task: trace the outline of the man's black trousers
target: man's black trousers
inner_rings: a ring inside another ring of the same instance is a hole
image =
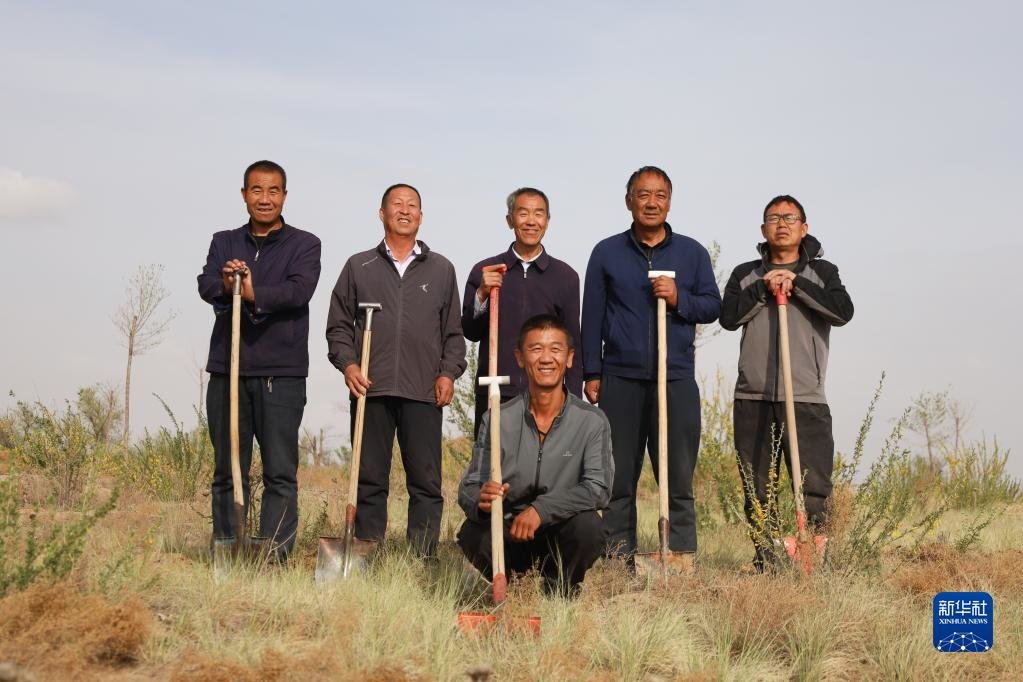
[[[259,445],[263,470],[263,489],[260,513],[259,535],[272,539],[282,556],[290,552],[294,544],[298,525],[297,482],[298,454],[298,435],[306,401],[306,381],[304,377],[241,377],[239,381],[239,418],[240,460],[246,509],[249,501],[249,478],[254,436]],[[215,460],[212,488],[213,533],[215,538],[232,538],[244,535],[244,529],[233,529],[233,488],[230,458],[230,437],[229,376],[221,374],[211,374],[207,394],[207,413],[209,433],[214,448]]]
[[[658,406],[656,381],[633,379],[604,374],[599,393],[599,406],[607,416],[611,427],[615,473],[610,503],[603,517],[609,530],[608,554],[629,557],[637,551],[637,527],[636,492],[644,461],[644,454],[648,451],[655,478],[658,471]],[[699,388],[694,378],[667,381],[668,442],[669,546],[670,551],[695,552],[697,547],[695,506],[692,482],[698,454],[701,424],[701,412]],[[656,538],[656,526],[649,530]]]
[[[508,533],[513,519],[506,518],[504,524],[504,546],[506,571],[510,575],[524,573],[537,565],[549,592],[571,596],[582,582],[586,572],[603,552],[607,533],[603,520],[595,511],[584,511],[562,522],[543,525],[538,529],[532,541],[524,542],[513,541]],[[488,580],[492,574],[491,529],[489,518],[480,522],[466,519],[458,534],[457,541],[466,557]]]
[[[390,396],[367,398],[358,489],[358,500],[355,533],[359,539],[379,541],[385,537],[388,517],[387,508],[392,452],[396,431],[409,495],[407,537],[414,550],[420,554],[430,556],[435,554],[440,532],[443,504],[441,485],[441,445],[442,409],[432,403]],[[356,403],[353,399],[351,406],[353,438]]]
[[[785,428],[785,402],[735,399],[733,409],[734,439],[741,471],[752,476],[756,498],[763,509],[767,509],[768,497],[767,490],[772,460],[772,438],[781,437],[781,448],[774,463],[776,474],[780,469],[780,459],[784,461],[791,477],[788,434]],[[834,445],[831,414],[828,404],[794,402],[805,505],[809,522],[820,526],[826,519],[826,503],[832,489],[831,479],[834,459]],[[753,523],[754,505],[744,484],[746,517]],[[778,533],[778,518],[770,519],[772,533]]]

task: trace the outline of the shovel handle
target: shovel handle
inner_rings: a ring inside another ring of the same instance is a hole
[[[241,282],[243,277],[247,275],[247,270],[237,270],[234,274],[232,305],[231,344],[229,386],[229,428],[233,499],[236,510],[243,510],[235,515],[235,525],[241,520],[242,526],[233,530],[239,539],[244,533],[244,495],[240,462],[239,405],[240,344],[241,326]]]
[[[786,428],[791,472],[797,519],[797,523],[805,517],[805,506],[802,488],[802,476],[798,443],[798,434],[794,407],[789,334],[787,312],[788,296],[779,289],[775,295],[778,306],[779,334],[779,341],[786,413]]]

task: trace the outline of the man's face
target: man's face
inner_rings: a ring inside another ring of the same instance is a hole
[[[662,177],[654,173],[643,173],[635,181],[630,192],[626,197],[626,204],[633,217],[634,222],[642,227],[651,228],[659,227],[665,222],[670,209],[671,197],[671,190],[666,180]]]
[[[808,230],[808,225],[803,221],[803,217],[799,208],[790,202],[784,201],[770,207],[767,212],[765,221],[762,225],[762,233],[768,244],[773,249],[787,249],[798,246]]]
[[[379,216],[385,228],[385,236],[415,237],[421,224],[422,218],[419,197],[415,191],[406,187],[398,187],[389,193],[383,207],[379,210]]]
[[[517,197],[510,213],[507,217],[508,225],[514,232],[517,245],[524,248],[531,249],[540,244],[547,228],[549,218],[545,202],[541,196],[530,194],[524,194]]]
[[[273,226],[279,221],[287,193],[283,186],[283,178],[279,172],[273,171],[265,171],[256,169],[250,172],[247,179],[247,186],[241,189],[242,197],[253,223],[264,226]]]
[[[549,329],[533,329],[528,332],[521,347],[514,351],[519,366],[525,370],[529,382],[530,390],[548,388],[555,388],[562,385],[566,369],[572,366],[574,351],[569,349],[568,338],[563,330]]]

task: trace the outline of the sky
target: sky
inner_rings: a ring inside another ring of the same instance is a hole
[[[882,372],[888,377],[865,457],[876,455],[892,421],[920,392],[947,390],[972,411],[970,438],[998,438],[1015,476],[1023,476],[1023,425],[1016,400],[1023,375],[1015,346],[1022,333],[1013,269],[1023,241],[1018,225],[1023,174],[1021,5],[1010,2],[645,2],[484,3],[0,2],[0,220],[3,332],[0,343],[0,410],[21,399],[57,404],[96,381],[123,385],[125,351],[111,318],[123,300],[127,279],[142,263],[163,265],[168,309],[177,313],[162,345],[134,362],[133,431],[169,424],[156,393],[181,417],[191,419],[214,316],[195,289],[213,232],[242,225],[247,219],[238,190],[243,169],[257,158],[275,159],[289,171],[286,220],[321,237],[323,273],[311,304],[310,373],[304,427],[326,428],[331,445],[348,441],[343,378],[327,361],[324,330],[330,292],[347,256],[375,246],[383,235],[377,213],[382,189],[399,180],[418,186],[424,201],[420,238],[452,261],[462,282],[474,262],[508,248],[503,199],[517,186],[538,186],[551,197],[551,218],[545,246],[582,275],[595,242],[629,227],[623,189],[630,172],[649,163],[666,169],[675,187],[669,220],[675,230],[720,247],[723,271],[754,257],[763,205],[776,194],[794,194],[805,206],[810,229],[839,270],[857,308],[851,324],[832,332],[828,386],[838,450],[848,453]],[[697,373],[734,383],[739,337],[726,331],[698,350]]]

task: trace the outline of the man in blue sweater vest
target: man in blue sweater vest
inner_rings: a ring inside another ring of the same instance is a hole
[[[479,262],[471,270],[465,288],[461,320],[464,335],[468,340],[479,342],[478,373],[485,376],[488,371],[489,353],[489,295],[492,287],[500,285],[502,297],[499,314],[498,375],[509,375],[510,383],[501,387],[501,398],[503,403],[523,392],[528,386],[525,371],[516,364],[515,351],[519,330],[527,319],[540,314],[550,314],[563,321],[574,346],[579,343],[579,276],[567,263],[550,256],[542,244],[550,216],[548,197],[540,190],[528,186],[513,191],[507,198],[507,225],[514,232],[515,240],[505,252]],[[570,393],[581,397],[582,381],[581,365],[567,368],[565,381]],[[476,390],[474,433],[478,435],[482,417],[488,406],[486,390]]]
[[[669,548],[672,552],[696,552],[696,519],[692,483],[700,437],[700,396],[694,373],[694,344],[696,325],[714,322],[720,313],[721,301],[708,251],[695,240],[672,231],[666,220],[671,204],[672,184],[662,169],[646,165],[628,179],[625,203],[634,220],[628,230],[600,241],[593,250],[586,270],[581,331],[586,398],[602,407],[611,425],[615,473],[610,503],[603,517],[609,531],[607,554],[632,561],[637,548],[635,495],[646,449],[657,473],[657,297],[667,301],[667,343]],[[675,279],[663,276],[650,280],[649,271],[674,271]]]

